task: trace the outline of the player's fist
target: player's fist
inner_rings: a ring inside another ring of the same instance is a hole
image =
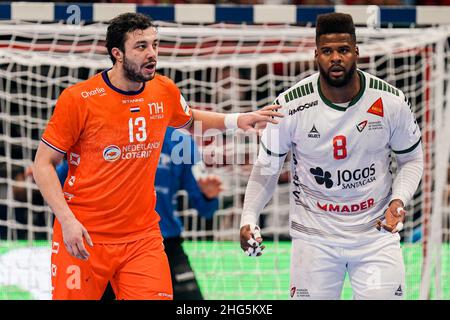
[[[403,202],[398,199],[394,199],[389,205],[385,212],[385,219],[382,221],[378,219],[376,228],[379,230],[382,228],[389,232],[393,233],[398,232],[403,228],[403,223],[405,219],[406,212],[403,207]]]
[[[265,247],[262,243],[263,239],[262,239],[259,226],[253,224],[249,224],[241,227],[240,232],[240,244],[243,251],[249,256],[261,256],[263,251]]]

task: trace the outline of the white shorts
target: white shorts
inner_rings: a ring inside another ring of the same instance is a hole
[[[290,299],[314,299],[318,300],[333,299],[340,299],[342,289],[346,274],[348,272],[354,299],[373,299],[384,300],[403,299],[405,286],[405,269],[399,241],[397,237],[383,237],[378,241],[367,244],[350,248],[337,247],[309,242],[299,239],[292,239]]]

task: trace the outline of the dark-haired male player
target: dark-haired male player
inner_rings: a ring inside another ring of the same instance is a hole
[[[350,15],[339,13],[319,15],[317,22],[315,59],[319,72],[301,81],[278,96],[276,103],[280,104],[285,117],[277,124],[269,124],[263,134],[258,160],[253,170],[247,187],[241,223],[241,247],[248,255],[259,256],[264,248],[259,228],[256,224],[258,216],[272,195],[282,165],[288,152],[292,151],[290,213],[290,233],[292,241],[290,295],[291,299],[339,299],[347,271],[355,299],[401,299],[404,294],[405,273],[398,233],[406,213],[403,208],[411,199],[419,183],[423,170],[423,159],[420,131],[407,99],[401,91],[382,80],[358,69],[356,63],[359,55],[353,21]],[[394,181],[390,170],[391,151],[396,154],[399,168]]]
[[[113,18],[107,30],[106,45],[113,64],[112,68],[64,90],[60,96],[37,151],[33,171],[35,180],[43,196],[56,216],[52,247],[52,299],[100,299],[109,280],[117,299],[172,299],[173,294],[168,261],[164,252],[163,241],[158,223],[159,217],[154,208],[156,200],[154,184],[155,174],[167,126],[182,128],[193,131],[193,122],[201,122],[203,130],[233,128],[250,129],[257,124],[269,121],[277,123],[273,116],[281,116],[276,110],[279,106],[271,106],[255,112],[239,114],[223,114],[190,109],[177,87],[170,79],[156,73],[158,50],[158,32],[150,18],[142,14],[126,13]],[[54,166],[62,161],[63,155],[67,155],[69,167],[68,177],[62,191]]]

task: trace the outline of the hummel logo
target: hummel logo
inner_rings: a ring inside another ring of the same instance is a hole
[[[328,190],[329,189],[333,186],[333,181],[329,178],[331,178],[331,173],[327,171],[324,172],[322,168],[318,167],[314,168],[316,169],[312,168],[311,167],[310,171],[314,176],[315,179],[318,184],[321,185],[325,184],[325,186]]]
[[[308,132],[308,137],[311,138],[320,138],[320,134],[316,128],[314,124],[313,125],[313,126],[309,133]]]
[[[400,284],[399,286],[395,293],[396,296],[403,296],[403,292]]]

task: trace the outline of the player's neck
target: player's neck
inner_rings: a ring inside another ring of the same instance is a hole
[[[139,82],[132,81],[126,78],[124,74],[123,69],[116,65],[114,65],[107,73],[109,79],[112,85],[117,88],[123,91],[129,92],[130,91],[137,91],[142,88],[143,83]]]
[[[337,87],[331,86],[321,77],[319,78],[322,93],[327,99],[333,103],[345,103],[353,100],[354,97],[357,96],[361,88],[360,79],[360,75],[356,71],[350,82],[346,85],[342,87]]]

